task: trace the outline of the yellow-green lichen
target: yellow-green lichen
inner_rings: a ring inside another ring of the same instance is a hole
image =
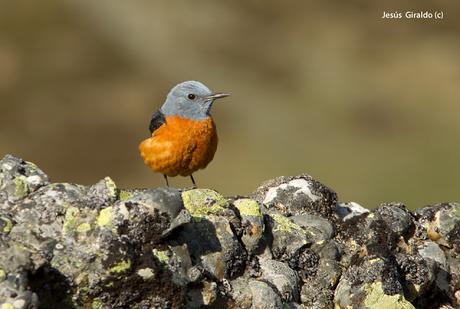
[[[365,290],[367,294],[364,300],[364,305],[369,308],[378,309],[416,309],[410,302],[406,300],[402,294],[388,295],[384,293],[381,281],[370,284],[363,285],[363,290]]]
[[[131,267],[131,262],[128,258],[128,260],[124,260],[118,263],[112,267],[110,269],[110,273],[121,273],[127,270]]]
[[[91,306],[91,309],[101,309],[103,305],[103,304],[100,298],[97,298],[93,299]]]
[[[250,199],[240,199],[235,202],[235,206],[239,211],[241,215],[262,217],[262,212],[261,212],[259,204],[255,201]]]
[[[76,228],[77,220],[78,217],[80,213],[79,209],[75,207],[69,207],[66,212],[65,214],[63,226],[63,233],[65,234],[72,230]]]
[[[453,203],[452,209],[452,213],[454,217],[455,216],[458,219],[460,219],[460,204],[456,203]]]
[[[6,274],[4,270],[0,268],[0,282],[4,281],[6,277]]]
[[[77,229],[76,229],[78,233],[85,233],[91,230],[91,225],[89,223],[85,222],[86,223],[83,223],[77,226]]]
[[[289,232],[293,230],[302,230],[302,228],[298,225],[293,222],[286,217],[282,215],[278,214],[270,214],[270,216],[276,223],[276,227],[275,225],[274,231]]]
[[[119,198],[121,201],[125,201],[131,198],[134,195],[130,192],[125,190],[120,190],[119,194]]]
[[[109,282],[104,285],[104,286],[108,288],[110,288],[114,286],[114,282],[112,281]]]
[[[34,163],[29,161],[25,161],[27,165],[28,169],[30,173],[38,173],[38,172],[42,173],[38,166]]]
[[[111,226],[112,220],[112,208],[110,205],[109,207],[102,209],[99,214],[97,218],[97,224],[102,227],[107,227]]]
[[[109,177],[105,177],[104,179],[106,186],[108,190],[108,195],[114,197],[116,197],[118,192],[117,191],[117,187],[115,182]]]
[[[372,258],[374,259],[370,259],[369,258],[368,263],[373,264],[379,263],[380,261],[380,263],[383,262],[381,258]]]
[[[88,273],[84,272],[81,272],[75,279],[75,283],[79,286],[84,286],[88,284]]]
[[[158,258],[159,261],[163,263],[167,263],[169,259],[168,255],[166,254],[167,250],[161,250],[153,249],[152,252],[154,256]]]
[[[28,188],[26,183],[24,177],[18,177],[14,179],[15,189],[14,195],[18,198],[21,198],[27,195],[28,191]]]
[[[6,234],[10,232],[13,227],[13,224],[11,220],[5,217],[1,217],[0,220],[3,221],[3,230],[2,228],[1,232],[6,233]]]
[[[14,306],[12,304],[8,303],[4,303],[3,305],[2,303],[1,309],[14,309]]]
[[[185,208],[187,209],[195,220],[198,221],[210,214],[218,214],[223,211],[228,207],[228,203],[224,197],[218,193],[212,190],[208,189],[192,189],[194,190],[189,190],[182,193],[182,197]]]

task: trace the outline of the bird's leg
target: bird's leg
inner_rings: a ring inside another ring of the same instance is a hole
[[[169,187],[169,185],[168,178],[166,174],[163,175],[166,182],[167,187]]]
[[[193,175],[190,175],[193,185],[193,189],[196,189],[197,187],[197,186],[193,177]]]

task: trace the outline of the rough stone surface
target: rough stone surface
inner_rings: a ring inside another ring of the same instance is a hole
[[[46,174],[32,163],[7,154],[0,163],[0,308],[316,308],[460,308],[460,205],[455,203],[431,204],[411,213],[402,203],[384,203],[372,211],[352,202],[340,202],[333,191],[307,175],[277,178],[264,183],[249,197],[226,198],[211,189],[180,190],[172,188],[140,189],[119,189],[109,176],[90,186],[66,183],[50,183]]]
[[[307,213],[315,215],[320,215],[330,219],[335,219],[334,212],[337,201],[337,197],[336,193],[327,187],[315,180],[310,175],[299,175],[301,176],[290,177],[282,176],[266,182],[259,187],[253,194],[253,198],[270,209],[274,209],[287,216]]]

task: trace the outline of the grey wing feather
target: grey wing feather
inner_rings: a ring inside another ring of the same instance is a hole
[[[162,125],[166,122],[166,120],[163,113],[159,110],[152,115],[152,116],[149,127],[150,133],[152,133]]]

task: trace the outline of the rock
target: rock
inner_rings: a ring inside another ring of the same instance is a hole
[[[0,234],[2,235],[6,235],[10,233],[13,226],[13,223],[11,219],[6,213],[3,217],[0,217]]]
[[[193,263],[199,265],[215,279],[220,280],[227,278],[232,278],[239,274],[244,270],[247,254],[234,232],[233,226],[239,222],[239,220],[235,213],[230,208],[230,204],[221,195],[214,191],[206,189],[194,189],[182,193],[185,208],[189,211],[193,218],[192,222],[186,224],[171,244],[186,244]]]
[[[417,225],[417,236],[423,239],[429,239],[431,242],[427,240],[419,252],[427,260],[428,264],[434,264],[436,279],[435,281],[437,290],[441,293],[447,294],[451,305],[455,307],[460,304],[457,298],[460,288],[460,265],[459,261],[460,257],[460,204],[456,203],[440,203],[438,204],[430,205],[422,208],[416,211],[415,215],[418,220]],[[448,306],[444,302],[439,304]]]
[[[441,267],[445,270],[447,268],[447,264],[445,254],[437,244],[433,242],[428,240],[429,241],[425,241],[418,251],[421,256],[425,259],[427,260],[431,260],[435,262]]]
[[[39,188],[48,184],[49,184],[49,180],[46,174],[41,171],[35,164],[23,160],[7,154],[3,159],[0,160],[0,204],[6,201],[15,202],[25,197],[30,193],[35,191]]]
[[[246,249],[249,253],[256,253],[262,249],[264,244],[264,237],[263,237],[265,229],[264,217],[260,208],[260,206],[256,201],[249,199],[239,199],[233,202],[234,205],[238,211],[241,218],[241,224],[243,231],[241,239]]]
[[[340,223],[339,234],[338,239],[345,243],[345,250],[350,251],[349,257],[358,250],[362,250],[361,254],[366,255],[387,258],[397,246],[414,232],[415,228],[414,220],[402,204],[383,204],[371,213],[366,213],[349,219]]]
[[[410,213],[402,203],[385,203],[373,210],[368,210],[355,203],[341,203],[334,192],[307,175],[277,178],[262,185],[249,197],[226,198],[211,189],[180,190],[172,188],[140,189],[119,189],[109,176],[90,186],[66,183],[49,183],[47,176],[33,164],[7,155],[0,162],[0,303],[2,309],[35,308],[296,308],[457,308],[460,304],[460,205],[455,203],[434,204]]]
[[[229,204],[225,198],[218,193],[212,190],[208,189],[192,189],[194,190],[189,190],[182,193],[182,197],[185,208],[189,211],[192,216],[194,220],[198,222],[205,218],[209,215],[226,216],[230,218],[235,217],[235,215],[231,209],[229,208]]]
[[[2,308],[39,308],[38,296],[34,293],[26,289],[27,285],[27,277],[25,273],[20,275],[12,275],[6,280],[0,284],[0,296],[2,300]]]
[[[271,248],[272,253],[275,258],[280,260],[287,261],[299,254],[299,250],[307,246],[313,242],[309,235],[302,227],[295,223],[289,218],[277,213],[272,213],[268,215],[270,219],[269,221],[271,233],[273,238]]]
[[[38,308],[39,302],[37,294],[29,289],[30,285],[27,270],[32,268],[32,261],[29,252],[16,246],[11,246],[2,240],[0,243],[0,249],[2,253],[0,256],[0,303],[2,303],[2,308]]]
[[[184,286],[190,282],[199,280],[189,276],[189,270],[192,269],[192,263],[186,247],[185,245],[182,246],[168,247],[163,250],[159,249],[153,249],[152,252],[155,257],[161,262],[161,264],[169,270],[172,276],[171,278],[173,283],[178,284],[176,285]]]
[[[297,270],[299,274],[301,274],[304,284],[301,291],[301,303],[307,307],[322,308],[333,307],[334,290],[342,273],[340,264],[339,263],[340,253],[337,245],[333,242],[325,242],[312,247],[312,251],[316,253],[317,260],[312,266],[306,265],[301,265]]]
[[[267,283],[261,281],[253,280],[249,282],[249,287],[252,297],[252,308],[269,309],[274,309],[281,308],[282,304],[281,300],[279,296]]]
[[[369,210],[354,202],[343,202],[337,204],[335,211],[338,215],[343,221],[346,221],[354,217],[359,216],[366,213],[369,213]]]
[[[51,184],[41,188],[16,203],[13,218],[15,223],[9,234],[10,239],[27,248],[31,254],[35,271],[50,261],[55,245],[60,242],[61,235],[71,229],[77,229],[77,223],[74,218],[80,211],[78,207],[85,200],[85,188],[82,186],[63,183],[65,184]],[[82,219],[81,223],[85,223]]]
[[[420,256],[424,259],[429,268],[433,274],[431,275],[434,279],[436,283],[437,288],[445,293],[449,293],[449,266],[445,254],[439,246],[435,243],[429,240],[423,242],[423,244],[418,247],[418,252]]]
[[[397,298],[398,302],[403,294],[403,289],[401,284],[398,279],[397,265],[394,261],[377,258],[364,258],[359,264],[353,265],[347,269],[341,278],[335,291],[335,295],[334,302],[341,307],[345,307],[350,306],[359,308],[367,306],[370,304],[376,305],[373,298],[381,298],[390,299],[385,296],[391,296],[399,294]],[[391,308],[400,308],[388,303]]]
[[[317,242],[325,241],[330,239],[334,236],[335,232],[335,228],[333,224],[327,220],[319,216],[306,214],[301,215],[297,215],[290,217],[292,221],[306,231],[310,238]]]
[[[450,302],[455,305],[460,305],[460,260],[456,258],[454,259],[450,258],[446,261],[448,261],[449,268],[449,272],[447,274],[450,278],[451,279],[448,286]]]
[[[145,221],[145,216],[144,219],[139,211],[130,212],[134,205],[134,210],[141,208],[145,212],[158,214],[169,221],[168,227],[160,226],[158,228],[158,233],[161,233],[162,237],[165,237],[175,229],[191,221],[190,213],[185,208],[179,190],[171,188],[159,188],[151,190],[145,190],[123,201],[120,201],[121,212],[119,212],[125,216],[120,217],[121,220],[125,220],[129,224],[127,234],[140,229],[130,225],[134,222],[137,222],[137,224],[152,224]],[[137,216],[136,220],[134,220],[130,217],[126,219],[127,209],[133,216]],[[145,226],[145,229],[152,229],[152,225],[151,227]]]
[[[380,220],[384,222],[386,227],[394,233],[394,235],[407,237],[409,233],[413,232],[415,228],[413,221],[413,217],[402,203],[384,203],[374,210],[375,220]]]
[[[278,211],[282,214],[288,216],[308,213],[306,214],[320,215],[326,218],[333,220],[333,215],[337,201],[337,196],[335,192],[318,182],[308,175],[302,175],[294,177],[279,177],[263,184],[257,189],[253,195],[256,200],[264,205],[269,209],[273,209]]]
[[[413,301],[413,300],[427,292],[435,279],[435,274],[436,270],[429,264],[419,254],[407,254],[397,253],[395,256],[401,278],[402,285],[405,292],[406,299]]]
[[[304,304],[306,308],[333,308],[334,306],[333,297],[334,299],[334,294],[333,290],[320,288],[314,285],[314,282],[308,281],[303,285],[301,292],[301,300],[302,304]]]
[[[454,203],[440,203],[442,204],[437,204],[423,208],[417,211],[417,214],[420,218],[420,222],[429,238],[445,246],[448,246],[454,249],[454,253],[460,256],[460,237],[458,236],[460,231],[460,204]]]
[[[234,302],[234,306],[237,308],[251,308],[252,304],[252,294],[250,289],[248,289],[249,281],[250,280],[249,276],[243,276],[236,277],[236,278],[230,281],[231,287],[231,293],[230,297]]]
[[[203,306],[208,306],[213,304],[216,300],[218,296],[217,293],[218,293],[217,284],[214,282],[203,282],[203,284],[189,290],[187,296],[188,302],[187,300],[186,307],[189,308],[203,308]]]
[[[280,295],[283,301],[298,301],[299,297],[299,281],[297,273],[286,265],[286,264],[278,261],[272,260],[261,260],[260,265],[262,270],[262,274],[261,278],[275,287]]]
[[[109,177],[107,177],[102,180],[88,188],[87,197],[88,202],[88,206],[93,205],[94,208],[99,208],[113,204],[117,199],[119,195],[119,191],[114,181]]]
[[[390,295],[386,294],[382,286],[382,282],[377,282],[366,286],[363,290],[365,294],[363,302],[362,304],[368,308],[383,309],[416,309],[411,303],[406,300],[402,294],[398,294]]]

